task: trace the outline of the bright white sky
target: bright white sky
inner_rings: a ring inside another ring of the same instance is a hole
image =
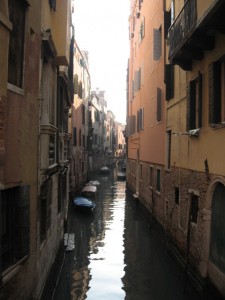
[[[98,88],[106,91],[106,98],[108,105],[108,110],[112,110],[115,115],[117,121],[125,123],[126,119],[126,86],[127,66],[129,54],[129,32],[128,28],[129,6],[130,0],[74,0],[74,14],[75,38],[81,50],[85,50],[89,52],[89,69],[91,77],[92,86],[92,90],[96,90]]]

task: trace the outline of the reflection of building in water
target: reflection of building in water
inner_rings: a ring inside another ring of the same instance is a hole
[[[81,300],[86,299],[86,294],[89,289],[89,283],[91,279],[90,271],[88,268],[88,266],[85,266],[84,268],[78,271],[75,270],[72,274],[71,294],[71,300]]]

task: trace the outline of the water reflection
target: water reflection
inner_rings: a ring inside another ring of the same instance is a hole
[[[66,255],[64,266],[54,299],[65,299],[80,300],[87,299],[91,300],[102,299],[151,300],[149,299],[160,300],[177,299],[181,300],[194,299],[200,299],[194,290],[189,286],[184,294],[184,277],[182,272],[175,263],[172,257],[168,254],[165,243],[165,237],[163,233],[149,214],[142,206],[135,202],[131,195],[126,194],[125,182],[115,180],[116,176],[113,172],[108,176],[97,176],[91,179],[100,181],[97,195],[95,200],[96,204],[96,208],[93,214],[79,214],[72,210],[71,213],[69,226],[70,232],[75,233],[75,251]]]
[[[120,299],[124,299],[125,293],[122,287],[122,283],[121,279],[124,275],[124,247],[123,242],[124,222],[125,200],[125,182],[114,182],[114,174],[96,178],[101,183],[98,187],[98,193],[95,200],[96,204],[96,208],[94,214],[88,215],[75,213],[70,227],[74,228],[75,234],[75,242],[74,267],[72,272],[71,299]]]

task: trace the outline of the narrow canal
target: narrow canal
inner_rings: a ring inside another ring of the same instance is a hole
[[[109,176],[96,175],[90,179],[99,181],[98,191],[95,199],[96,207],[93,213],[86,214],[76,212],[71,206],[68,231],[75,235],[75,247],[73,251],[65,252],[64,262],[60,271],[60,276],[56,287],[50,297],[55,300],[64,299],[81,300],[85,299],[92,300],[115,300],[119,299],[136,300],[157,300],[216,299],[208,293],[202,297],[193,289],[189,282],[185,282],[183,272],[168,252],[166,246],[164,234],[148,212],[126,192],[126,182],[116,180],[116,172],[112,170]]]

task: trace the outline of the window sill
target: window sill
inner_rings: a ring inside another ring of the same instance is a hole
[[[24,96],[24,90],[12,84],[8,83],[7,82],[7,86],[8,90],[9,90],[17,94]]]
[[[0,13],[0,23],[4,25],[8,30],[12,31],[12,24],[8,18],[1,12]]]
[[[22,267],[22,263],[26,260],[28,256],[25,256],[25,257],[14,265],[5,270],[2,274],[2,285],[4,285],[20,271]]]
[[[212,128],[215,129],[225,128],[225,121],[218,123],[213,124],[215,123],[212,123],[208,125]]]

